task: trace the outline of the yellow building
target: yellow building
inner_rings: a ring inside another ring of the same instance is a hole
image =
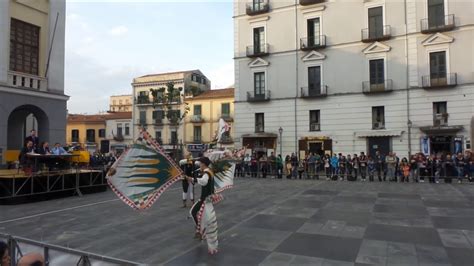
[[[192,98],[186,100],[190,107],[190,111],[185,120],[184,140],[185,140],[186,147],[190,152],[197,153],[202,146],[201,144],[207,144],[214,140],[218,127],[218,123],[221,116],[230,125],[231,129],[229,136],[223,139],[223,146],[233,146],[233,134],[234,130],[232,126],[233,125],[234,109],[234,88],[227,88],[229,89],[210,90]]]
[[[92,152],[97,150],[99,150],[101,141],[105,139],[106,135],[106,119],[107,115],[85,115],[71,114],[68,115],[66,132],[66,138],[67,144],[80,145],[84,148]]]
[[[132,95],[112,95],[114,96],[110,96],[109,109],[110,112],[132,112]]]

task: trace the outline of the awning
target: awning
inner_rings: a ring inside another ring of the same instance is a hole
[[[460,125],[456,126],[432,126],[420,127],[420,130],[426,134],[429,135],[451,135],[456,133],[462,130],[464,127]]]
[[[397,130],[373,130],[371,131],[363,131],[355,132],[355,135],[358,137],[384,137],[397,136],[401,136],[402,132],[403,131]]]
[[[262,132],[264,133],[256,133],[244,134],[243,133],[242,138],[277,138],[278,136],[277,134],[273,133],[268,133]]]

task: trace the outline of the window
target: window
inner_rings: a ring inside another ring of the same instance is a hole
[[[181,117],[180,110],[169,110],[168,112],[168,116],[166,117],[170,120],[173,120],[175,122],[179,122],[179,120]]]
[[[26,73],[34,75],[38,75],[39,55],[39,41],[40,27],[12,18],[11,20],[10,41],[10,70]]]
[[[162,142],[162,132],[160,131],[155,131],[155,139],[161,146]]]
[[[106,134],[105,133],[105,129],[100,129],[98,130],[99,138],[105,138]]]
[[[447,102],[433,102],[433,108],[434,122],[434,126],[443,126],[447,125],[448,121],[447,104]]]
[[[320,110],[310,110],[310,131],[320,131]]]
[[[116,100],[113,100],[113,105],[116,105]]]
[[[447,73],[446,66],[446,53],[447,52],[444,51],[440,52],[434,52],[430,53],[430,79],[431,77],[433,83],[433,79],[444,79],[444,82],[445,81]]]
[[[372,129],[384,129],[385,127],[384,107],[385,106],[375,106],[377,107],[372,107]]]
[[[257,72],[259,73],[254,73],[254,89],[255,97],[260,96],[264,96],[265,94],[265,73],[263,72]]]
[[[436,28],[445,25],[444,16],[445,18],[444,1],[445,0],[428,0],[428,22],[429,28]]]
[[[161,110],[155,110],[157,111],[153,111],[152,114],[152,119],[156,121],[157,120],[162,120],[164,117],[164,112]]]
[[[319,66],[315,66],[313,67],[309,67],[308,70],[308,92],[309,96],[317,95],[321,94],[321,67]]]
[[[71,142],[79,142],[79,130],[75,129],[71,130]]]
[[[139,94],[139,96],[143,96],[142,97],[150,95],[149,94],[149,92],[147,91],[140,91]]]
[[[202,106],[200,105],[194,105],[194,109],[193,111],[194,115],[201,115],[202,110]]]
[[[146,125],[146,111],[140,111],[139,116],[139,124],[142,125]]]
[[[221,106],[221,112],[222,116],[230,116],[230,103],[222,103]]]
[[[95,130],[93,129],[87,129],[86,132],[86,141],[89,142],[95,142]]]
[[[383,7],[379,7],[369,8],[368,11],[368,17],[369,37],[370,39],[374,38],[378,38],[383,36]]]
[[[264,113],[256,113],[255,116],[255,132],[264,132]]]
[[[371,89],[374,85],[378,86],[382,85],[383,86],[385,78],[384,69],[384,59],[377,59],[375,60],[371,60],[370,59],[369,64],[370,81]]]
[[[129,136],[130,134],[130,124],[129,123],[125,123],[125,136]]]
[[[253,28],[254,41],[253,39],[254,45],[254,53],[256,54],[265,52],[265,32],[264,27]]]
[[[171,144],[177,144],[178,142],[178,138],[177,131],[171,131]]]
[[[320,45],[320,40],[319,36],[321,35],[320,32],[320,18],[313,18],[315,19],[311,19],[307,20],[307,26],[308,46],[311,47],[312,47]]]
[[[201,126],[194,126],[194,142],[201,142]]]
[[[119,100],[119,105],[122,105],[123,101],[121,100]]]
[[[263,9],[265,5],[265,0],[252,0],[252,4],[253,10],[258,11]]]
[[[122,123],[117,123],[117,136],[122,136],[123,134],[123,130]]]

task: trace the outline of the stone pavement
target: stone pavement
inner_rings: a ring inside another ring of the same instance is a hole
[[[0,231],[114,257],[150,264],[189,265],[383,265],[474,265],[474,186],[470,184],[425,184],[315,181],[307,180],[241,179],[236,181],[236,188],[224,192],[224,201],[216,206],[219,229],[220,252],[214,256],[208,256],[205,243],[193,240],[193,222],[186,219],[187,211],[179,208],[181,193],[178,184],[159,199],[150,211],[136,212],[118,200],[109,192],[76,198],[69,198],[16,206],[0,206]]]

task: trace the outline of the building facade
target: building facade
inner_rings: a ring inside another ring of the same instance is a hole
[[[254,0],[250,1],[234,1],[235,63],[235,133],[240,145],[247,145],[257,151],[275,150],[284,155],[294,152],[303,155],[309,151],[323,153],[358,153],[362,151],[372,154],[377,150],[397,152],[401,157],[419,152],[430,153],[461,151],[469,143],[470,121],[474,112],[473,37],[474,31],[472,11],[474,7],[473,1],[435,0],[404,0],[342,1],[302,0],[288,1]]]
[[[223,147],[229,147],[233,146],[233,133],[235,129],[233,127],[234,108],[233,104],[234,100],[234,89],[232,88],[224,89],[210,90],[187,100],[190,110],[189,114],[185,119],[184,142],[186,145],[186,149],[191,152],[194,156],[198,156],[200,152],[204,151],[209,144],[214,141],[219,124],[220,118],[223,118],[231,128],[229,134],[224,137],[219,145]]]
[[[30,133],[26,130],[32,125],[36,127],[40,141],[59,142],[64,143],[67,110],[66,104],[69,97],[64,94],[65,27],[65,0],[52,0],[22,1],[5,0],[0,2],[0,166],[4,163],[3,153],[7,150],[19,150],[23,145],[24,138]]]
[[[133,99],[132,95],[112,95],[114,96],[110,96],[109,108],[109,112],[132,112],[132,105]]]
[[[102,142],[106,139],[106,119],[108,115],[91,115],[69,114],[67,118],[66,137],[66,145],[79,146],[91,152],[100,151]]]
[[[132,131],[133,124],[132,119],[132,112],[118,112],[109,114],[105,117],[105,121],[106,129],[105,128],[106,139],[109,143],[109,150],[116,152],[121,152],[125,150],[125,148],[132,144],[133,144]]]
[[[184,137],[184,121],[178,119],[174,121],[170,118],[173,111],[176,116],[181,116],[185,113],[186,106],[185,102],[193,96],[210,89],[210,80],[198,70],[165,73],[148,75],[140,77],[134,79],[132,84],[133,88],[133,111],[132,118],[134,123],[133,130],[133,138],[136,139],[139,135],[140,128],[144,128],[163,145],[164,148],[170,152],[177,149],[177,146],[183,145]],[[179,89],[179,95],[174,99],[165,107],[162,102],[154,101],[150,89],[158,90],[166,87],[170,83],[174,84],[174,88]]]

